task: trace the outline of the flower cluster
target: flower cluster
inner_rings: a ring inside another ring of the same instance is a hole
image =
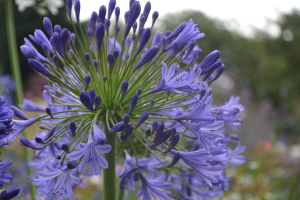
[[[11,140],[13,133],[15,130],[13,125],[14,125],[12,118],[14,114],[13,110],[10,109],[7,105],[2,96],[0,96],[0,148],[3,147],[7,146],[13,140]],[[0,188],[2,191],[3,187],[7,190],[6,184],[11,182],[13,178],[13,176],[5,172],[12,164],[12,162],[4,163],[0,160]],[[0,199],[6,199],[8,200],[13,198],[18,195],[20,190],[17,188],[13,188],[8,192],[5,190],[0,193]]]
[[[30,40],[25,37],[25,45],[21,46],[21,50],[28,60],[29,66],[47,80],[43,95],[48,107],[43,108],[26,99],[21,107],[24,111],[45,112],[38,118],[30,119],[21,110],[15,110],[15,115],[23,120],[15,121],[15,136],[33,123],[40,121],[42,132],[35,134],[32,141],[24,137],[20,138],[21,144],[36,151],[36,158],[28,164],[37,171],[31,179],[32,183],[38,186],[38,198],[75,199],[72,189],[79,184],[83,184],[82,176],[101,175],[101,167],[105,173],[115,171],[115,155],[121,155],[126,150],[125,163],[117,174],[120,178],[120,191],[134,190],[136,186],[141,185],[136,197],[145,199],[166,199],[175,194],[181,194],[183,199],[205,199],[222,195],[222,191],[228,189],[228,178],[223,170],[229,165],[244,163],[244,157],[239,155],[244,149],[239,143],[238,137],[230,134],[225,127],[230,126],[235,128],[241,124],[240,113],[243,109],[236,98],[231,98],[227,104],[220,107],[212,106],[212,90],[208,88],[210,84],[218,79],[225,69],[218,50],[213,51],[201,60],[202,51],[195,42],[205,36],[199,29],[199,25],[195,24],[192,19],[179,25],[174,31],[159,32],[153,33],[153,27],[159,15],[155,10],[152,15],[152,26],[146,29],[145,25],[151,10],[151,3],[147,2],[143,11],[139,1],[130,0],[129,9],[124,15],[125,19],[124,33],[120,34],[121,28],[119,24],[120,10],[115,0],[110,0],[108,6],[100,6],[99,13],[92,12],[86,35],[80,25],[80,0],[75,0],[74,7],[77,28],[71,16],[73,4],[72,0],[67,0],[67,8],[75,33],[58,25],[53,26],[49,18],[44,18],[44,25],[47,35],[41,30],[36,30],[29,38],[43,49],[43,53],[39,52]],[[115,177],[104,176],[104,199],[115,199],[105,196],[107,189],[112,190]],[[139,156],[150,156],[150,160]],[[123,38],[120,43],[116,38]],[[80,51],[86,52],[80,56]],[[111,20],[114,12],[115,19]],[[119,139],[117,146],[116,135]]]

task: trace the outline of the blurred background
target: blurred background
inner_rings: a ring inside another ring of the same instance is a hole
[[[242,118],[244,123],[238,131],[242,144],[246,146],[245,156],[247,161],[243,166],[237,167],[236,173],[229,169],[228,173],[233,177],[231,181],[231,189],[220,199],[237,200],[243,199],[250,200],[300,200],[300,139],[299,135],[300,127],[300,0],[273,1],[269,0],[257,1],[220,0],[208,1],[187,0],[176,2],[169,0],[152,0],[152,11],[159,10],[160,16],[154,30],[163,32],[167,30],[173,31],[179,24],[192,18],[194,22],[200,25],[200,30],[206,34],[205,38],[199,40],[197,44],[203,51],[202,58],[215,49],[221,50],[222,59],[226,66],[225,73],[213,84],[214,96],[214,104],[222,105],[233,95],[241,97],[241,102],[245,107]],[[24,38],[33,33],[35,29],[44,30],[42,21],[44,16],[50,17],[53,25],[59,24],[63,27],[72,30],[63,0],[48,0],[44,1],[26,0],[15,0],[14,14],[18,47],[24,44]],[[9,104],[14,104],[14,93],[15,87],[11,74],[6,33],[5,8],[0,0],[0,94],[5,96]],[[24,97],[30,99],[39,104],[43,104],[42,94],[44,83],[43,79],[31,70],[25,57],[18,48],[24,91]],[[2,159],[16,160],[10,172],[16,174],[12,184],[19,185],[23,183],[26,192],[25,159],[17,141],[6,149]],[[102,2],[107,5],[108,1],[86,0],[82,2],[81,19],[85,26],[92,11],[97,11]],[[78,199],[97,199],[99,192],[90,192],[98,187],[99,181],[96,179],[88,184],[95,185],[86,190],[76,190]],[[121,17],[128,8],[128,1],[118,0],[117,4],[121,9]],[[37,127],[32,127],[31,133],[35,133],[39,131]],[[141,0],[142,7],[147,1]]]

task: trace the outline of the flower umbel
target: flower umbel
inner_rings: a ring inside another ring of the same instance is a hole
[[[244,160],[237,154],[243,151],[240,146],[228,153],[226,148],[228,134],[224,134],[223,125],[228,124],[235,128],[240,121],[240,112],[242,108],[235,99],[225,106],[217,107],[211,105],[212,101],[211,90],[207,87],[223,73],[225,67],[220,58],[220,52],[215,50],[201,61],[202,51],[195,45],[197,40],[205,36],[192,19],[179,25],[173,32],[169,31],[153,33],[153,26],[158,17],[158,12],[153,12],[151,29],[144,27],[151,9],[151,2],[146,3],[143,13],[139,1],[130,1],[130,9],[125,14],[124,36],[118,35],[121,28],[118,24],[120,12],[115,0],[111,0],[108,5],[108,15],[106,6],[102,5],[99,10],[99,14],[93,12],[85,35],[80,25],[80,1],[76,0],[74,6],[76,19],[79,28],[76,28],[71,17],[72,1],[67,1],[68,13],[74,28],[74,33],[57,25],[53,29],[50,19],[46,18],[44,24],[48,37],[39,29],[29,38],[43,49],[44,54],[39,52],[27,38],[21,49],[33,70],[43,76],[47,82],[43,95],[48,105],[45,109],[45,114],[35,119],[28,119],[18,112],[24,120],[15,121],[17,134],[36,121],[42,122],[41,128],[44,132],[35,135],[35,141],[21,137],[21,143],[29,148],[37,150],[37,158],[29,164],[37,170],[36,177],[31,177],[32,183],[38,186],[39,198],[46,196],[50,198],[75,198],[71,188],[81,182],[77,175],[82,175],[89,168],[93,175],[101,174],[101,168],[114,171],[116,166],[109,166],[116,157],[109,152],[115,152],[116,144],[109,139],[111,135],[119,135],[118,152],[126,152],[125,164],[117,174],[121,177],[119,189],[124,190],[128,186],[132,191],[136,186],[135,182],[139,180],[141,187],[137,194],[137,198],[149,199],[151,198],[168,199],[168,193],[162,192],[177,189],[178,181],[170,181],[170,177],[182,176],[182,180],[186,181],[191,175],[193,184],[188,191],[198,193],[205,197],[219,196],[223,189],[215,189],[214,186],[225,182],[224,169],[229,164],[241,164]],[[26,100],[22,108],[26,110],[39,111],[43,109]],[[141,148],[145,156],[151,156],[150,160],[146,158],[137,158]],[[79,54],[74,43],[78,43],[83,55]],[[112,21],[113,11],[116,19]],[[166,177],[165,171],[172,175]],[[183,167],[177,169],[176,164]],[[150,42],[151,35],[155,38]],[[118,42],[119,37],[124,40]],[[103,187],[115,187],[113,185]]]

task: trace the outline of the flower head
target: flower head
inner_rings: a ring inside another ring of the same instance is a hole
[[[77,30],[68,30],[57,25],[53,29],[49,18],[43,20],[48,37],[40,30],[35,31],[34,36],[29,36],[32,41],[43,48],[44,53],[38,51],[27,38],[20,51],[26,56],[32,69],[44,77],[47,82],[43,95],[47,105],[44,114],[34,119],[27,119],[17,110],[16,115],[24,120],[14,120],[14,137],[31,124],[40,120],[42,133],[34,135],[34,141],[21,137],[21,143],[29,148],[37,150],[36,156],[41,158],[40,162],[35,160],[28,164],[37,170],[36,176],[31,179],[33,184],[37,185],[40,197],[54,198],[59,194],[64,198],[74,198],[71,185],[79,184],[81,180],[71,172],[82,175],[89,169],[93,175],[101,174],[101,169],[115,169],[115,166],[111,166],[116,146],[118,147],[118,155],[126,153],[124,164],[117,174],[120,178],[120,189],[135,190],[137,180],[142,184],[136,198],[150,199],[151,198],[168,199],[169,183],[165,171],[172,173],[183,173],[175,165],[182,167],[187,173],[184,178],[194,175],[193,184],[187,191],[194,191],[197,195],[197,187],[209,186],[208,192],[199,193],[205,198],[218,196],[223,193],[221,189],[215,189],[214,185],[226,182],[221,176],[228,163],[239,164],[243,161],[238,155],[241,151],[239,145],[236,150],[227,151],[228,138],[223,129],[224,123],[236,127],[236,123],[240,121],[240,112],[242,108],[233,98],[226,106],[217,107],[212,105],[212,90],[208,88],[223,72],[225,68],[218,50],[213,51],[200,62],[202,51],[196,44],[197,40],[202,38],[206,35],[200,32],[199,27],[192,19],[179,25],[174,31],[160,32],[154,33],[152,28],[158,17],[158,12],[152,12],[152,27],[144,27],[151,11],[151,2],[146,2],[143,12],[139,1],[130,1],[129,11],[125,12],[125,25],[122,41],[118,41],[120,8],[116,6],[116,1],[111,0],[108,5],[108,10],[104,4],[99,9],[99,13],[93,12],[89,21],[88,29],[80,33],[86,32],[88,37],[80,37]],[[80,30],[80,16],[81,2],[77,0],[74,3],[75,17]],[[26,100],[22,107],[26,110],[43,111],[42,108]],[[67,11],[71,15],[72,1],[67,1]],[[141,153],[151,158],[138,158]],[[79,43],[80,51],[76,49],[75,42]],[[112,12],[116,13],[113,21]],[[77,52],[83,52],[82,56]],[[115,36],[110,38],[111,33]],[[114,140],[117,135],[118,141]]]

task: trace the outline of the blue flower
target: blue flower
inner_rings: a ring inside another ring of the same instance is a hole
[[[72,159],[73,160],[77,160],[83,157],[78,167],[79,172],[82,172],[86,170],[89,165],[90,165],[91,172],[95,175],[97,175],[101,173],[100,166],[103,168],[108,168],[108,164],[106,158],[100,153],[109,153],[111,149],[111,146],[106,144],[100,144],[96,142],[95,143],[90,135],[89,141],[87,144],[85,143],[80,144],[79,149],[68,154],[68,158]]]
[[[6,188],[5,184],[8,183],[10,183],[12,181],[13,177],[9,174],[5,173],[5,172],[12,164],[12,162],[8,162],[8,163],[0,164],[0,189],[4,188],[2,187]],[[0,162],[1,163],[1,160]]]
[[[136,197],[138,199],[142,197],[143,195],[143,200],[149,200],[152,198],[154,199],[169,200],[169,198],[167,194],[163,191],[160,190],[165,190],[169,188],[170,186],[171,185],[163,182],[164,178],[164,176],[162,173],[161,175],[157,177],[153,177],[153,176],[145,178],[142,174],[139,174],[139,175],[141,182],[141,187],[138,191]]]
[[[38,186],[44,186],[42,190],[41,190],[47,197],[55,195],[65,196],[65,192],[71,200],[75,200],[75,197],[73,193],[72,187],[72,183],[79,184],[81,181],[78,177],[73,174],[71,170],[75,168],[73,164],[69,165],[71,161],[70,160],[67,164],[62,167],[58,166],[55,168],[48,166],[47,170],[37,172],[38,178],[31,178],[32,183]]]

